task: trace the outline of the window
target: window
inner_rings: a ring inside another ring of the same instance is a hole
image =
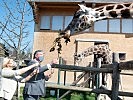
[[[116,32],[120,33],[120,19],[111,19],[113,20],[109,20],[109,32]]]
[[[126,53],[119,53],[119,59],[122,60],[126,60]]]
[[[50,16],[41,16],[41,18],[40,29],[46,29],[47,30],[48,29],[49,31],[50,27]]]
[[[61,29],[61,30],[67,27],[71,21],[73,17],[74,16],[42,16],[41,19],[40,25],[40,29],[50,30],[57,30]],[[51,28],[52,25],[52,29]]]
[[[94,31],[97,32],[107,32],[107,20],[100,20],[102,21],[95,22],[94,25]]]
[[[74,16],[65,16],[65,23],[64,28],[66,28],[69,24],[71,21],[73,17]]]
[[[133,33],[133,19],[122,19],[122,33]]]
[[[52,21],[52,30],[57,30],[61,29],[62,31],[63,27],[63,16],[53,16]]]
[[[133,33],[133,19],[122,19],[122,21],[119,20],[121,19],[110,19],[108,20],[104,20],[98,21],[94,23],[94,32],[110,32],[121,33],[119,32],[126,33]],[[62,30],[66,28],[69,24],[71,21],[73,17],[74,16],[42,16],[41,19],[40,25],[40,29],[49,30],[57,30],[57,31],[61,29]],[[89,30],[89,28],[84,31],[88,32]],[[122,26],[120,27],[120,24]],[[122,28],[123,29],[119,29],[121,28]]]

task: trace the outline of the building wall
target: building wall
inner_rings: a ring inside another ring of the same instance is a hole
[[[109,46],[112,52],[125,53],[126,53],[126,61],[131,60],[133,59],[133,51],[132,53],[133,47],[129,44],[132,44],[133,38],[125,38],[125,35],[123,34],[107,34],[91,33],[85,33],[77,35],[71,37],[71,43],[70,41],[67,45],[64,43],[64,39],[62,39],[62,50],[60,56],[65,60],[67,65],[73,65],[74,63],[74,56],[76,47],[75,40],[76,39],[94,39],[105,40],[109,40]],[[45,62],[43,62],[44,64],[49,63],[52,59],[57,58],[58,58],[58,55],[57,50],[53,51],[54,52],[49,52],[49,51],[53,44],[54,39],[58,36],[58,33],[56,32],[35,32],[34,35],[34,45],[33,50],[39,49],[43,49],[45,52]],[[85,42],[79,42],[78,47],[78,53],[80,53],[86,49],[91,46],[93,46],[93,43]],[[81,65],[86,65],[89,64],[84,62],[86,61],[84,61],[80,63],[82,64]]]
[[[127,34],[109,33],[93,33],[89,32],[89,33],[82,32],[81,34],[74,35],[70,37],[71,43],[70,41],[67,45],[64,43],[64,39],[62,39],[62,50],[60,55],[59,56],[63,58],[66,62],[67,65],[74,65],[74,56],[76,48],[75,39],[93,39],[98,40],[96,39],[104,40],[108,40],[109,42],[109,46],[112,52],[125,53],[126,53],[126,60],[123,61],[133,60],[133,48],[132,43],[133,39],[132,35],[129,34],[128,38],[127,39]],[[44,50],[45,54],[45,61],[41,63],[44,64],[46,64],[50,62],[52,59],[57,58],[58,58],[58,55],[57,50],[50,52],[49,51],[53,44],[55,38],[58,37],[58,31],[53,31],[49,30],[49,31],[39,29],[40,25],[40,21],[39,23],[35,25],[34,40],[33,48],[33,52],[38,49],[40,49]],[[40,16],[45,15],[73,15],[74,11],[78,8],[70,8],[66,7],[68,8],[47,8],[41,9],[39,10]],[[130,76],[121,76],[121,82],[123,90],[130,91],[132,91],[133,90],[129,87],[132,86],[133,78],[130,77],[130,80],[129,77]],[[78,53],[80,53],[89,47],[94,45],[94,43],[92,42],[79,42],[78,47]],[[74,80],[74,72],[68,71],[66,73],[66,83],[71,84]],[[84,59],[79,65],[85,67],[91,62],[94,60],[93,55]],[[50,82],[57,83],[58,77],[58,69],[55,69],[55,72],[53,76],[49,81]],[[61,71],[61,76],[60,74],[61,82],[62,84],[64,81],[64,71]],[[111,80],[109,83],[109,88],[111,88]],[[78,71],[77,76],[81,73],[79,72]],[[128,86],[127,87],[127,82],[128,82]],[[128,81],[129,79],[130,81],[129,83]],[[111,75],[108,76],[111,77]]]

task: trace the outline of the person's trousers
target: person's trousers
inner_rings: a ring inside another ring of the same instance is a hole
[[[23,99],[26,100],[39,100],[39,96],[37,95],[31,95],[23,94]]]

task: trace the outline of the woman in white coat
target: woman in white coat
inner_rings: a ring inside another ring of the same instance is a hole
[[[16,70],[13,70],[14,67],[16,67],[16,63],[12,60],[14,59],[4,58],[3,63],[2,70],[2,74],[1,72],[2,76],[2,84],[1,82],[2,86],[1,84],[0,97],[3,98],[5,100],[11,100],[16,90],[17,86],[17,81],[21,82],[25,82],[27,81],[33,76],[37,73],[37,69],[36,69],[26,77],[24,78],[19,75],[21,75],[27,71],[39,65],[39,63],[36,63],[27,67]]]

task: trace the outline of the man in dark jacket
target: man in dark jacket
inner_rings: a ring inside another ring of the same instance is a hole
[[[44,66],[39,65],[39,66],[35,68],[38,69],[37,72],[37,74],[33,75],[33,76],[30,80],[25,83],[25,86],[23,92],[23,96],[24,100],[39,100],[40,95],[41,96],[45,96],[46,92],[45,94],[46,90],[45,85],[45,80],[46,82],[49,78],[49,77],[44,75],[44,72],[48,70],[51,70],[52,67],[50,66],[53,64],[59,63],[58,62],[56,59],[52,61],[51,64],[48,64]],[[44,59],[44,54],[42,50],[38,50],[36,51],[35,51],[34,55],[33,60],[31,60],[28,64],[28,66],[31,65],[36,62],[40,62],[39,63],[43,61]],[[30,70],[25,74],[26,76],[30,74],[33,70],[34,70],[36,69],[32,69]]]

